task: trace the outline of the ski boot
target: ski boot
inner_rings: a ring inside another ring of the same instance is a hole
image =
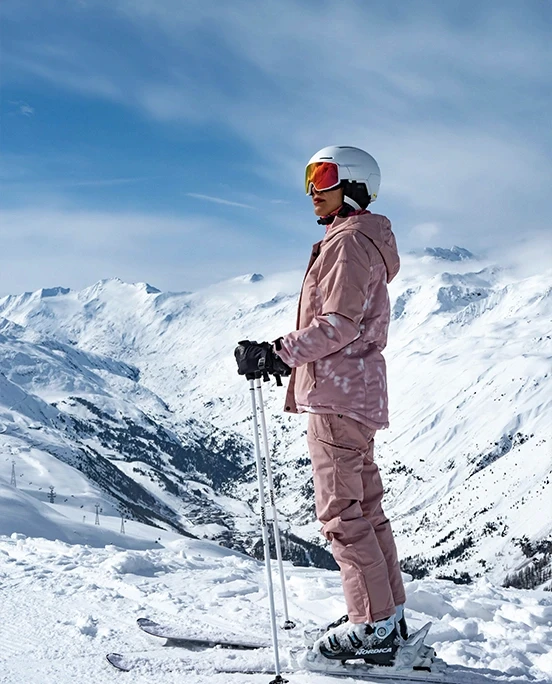
[[[333,674],[340,676],[349,675],[356,678],[363,676],[368,679],[375,673],[383,677],[389,676],[396,679],[430,681],[434,674],[439,675],[446,671],[446,663],[426,654],[427,647],[423,645],[432,623],[428,623],[410,636],[406,642],[402,640],[394,620],[390,618],[370,625],[347,625],[347,620],[317,642],[313,648],[304,650],[297,660],[298,667],[328,675]],[[431,678],[422,679],[423,675],[414,675],[417,670],[431,671]]]
[[[322,637],[330,630],[348,622],[349,619],[347,614],[324,626],[315,626],[305,628],[303,635],[306,646],[311,646]],[[397,628],[401,638],[405,641],[407,640],[409,635],[406,620],[404,614],[404,607],[401,605],[396,607],[396,614],[395,618],[397,623]]]
[[[328,659],[344,661],[348,660],[361,659],[372,665],[389,666],[394,664],[396,654],[401,642],[394,616],[372,623],[355,624],[345,620],[342,624],[332,628],[314,644],[313,650]]]
[[[323,638],[329,631],[349,622],[349,617],[344,615],[328,624],[321,627],[318,625],[306,628],[303,633],[303,637],[306,645],[312,648],[316,642]],[[401,605],[396,607],[395,619],[397,626],[397,631],[402,641],[407,641],[409,636],[408,627],[404,613],[404,606]],[[422,665],[423,669],[428,669],[430,663],[438,656],[432,646],[426,646],[424,643],[420,648],[420,657],[424,664]]]
[[[345,615],[340,618],[328,624],[322,626],[318,625],[312,625],[305,628],[303,634],[304,641],[306,646],[311,647],[330,630],[343,624],[348,622],[348,615]]]

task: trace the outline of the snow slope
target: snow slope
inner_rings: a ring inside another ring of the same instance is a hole
[[[387,510],[394,523],[401,555],[413,574],[452,577],[461,582],[485,576],[499,583],[526,563],[549,559],[552,526],[551,375],[552,272],[522,278],[500,266],[479,261],[458,247],[405,257],[400,275],[391,285],[393,319],[387,353],[392,419],[391,429],[377,434],[377,457],[388,489]],[[4,350],[0,344],[0,372],[30,398],[11,407],[39,401],[32,410],[45,412],[53,400],[59,409],[90,424],[96,432],[93,447],[172,511],[161,514],[192,532],[199,525],[200,536],[230,540],[254,534],[255,521],[242,506],[255,505],[255,487],[251,469],[249,401],[244,381],[236,375],[232,351],[238,339],[272,339],[292,329],[302,273],[286,273],[264,279],[257,275],[241,277],[194,293],[163,293],[145,284],[130,285],[117,280],[102,281],[78,293],[59,288],[0,299]],[[98,443],[101,422],[120,414],[144,428],[150,420],[186,440],[191,416],[195,421],[195,442],[201,444],[212,431],[225,430],[219,454],[231,435],[241,435],[230,452],[226,490],[222,491],[210,479],[220,470],[215,459],[182,478],[165,455],[144,465],[145,454],[133,465],[132,448],[120,459],[122,439],[112,440],[109,448]],[[282,416],[283,391],[272,386],[265,388],[277,478],[278,503],[292,532],[315,543],[320,541],[313,515],[312,488],[304,439],[305,417]],[[174,514],[178,506],[165,487],[151,482],[159,476],[159,467],[191,510]],[[24,359],[43,354],[50,349],[47,365]],[[51,361],[55,354],[63,363],[63,372]],[[8,436],[13,440],[9,420],[4,419]]]
[[[197,633],[247,635],[270,640],[270,630],[263,566],[256,560],[205,541],[187,539],[163,530],[154,541],[151,526],[131,522],[124,536],[112,528],[119,520],[102,518],[102,526],[76,524],[80,509],[65,508],[63,513],[54,514],[52,504],[28,502],[28,497],[0,480],[0,533],[8,527],[15,505],[30,510],[29,531],[43,531],[43,536],[29,537],[15,533],[0,537],[0,683],[5,684],[27,684],[91,682],[114,683],[130,677],[134,684],[192,682],[196,684],[266,684],[269,674],[244,675],[238,671],[260,666],[270,673],[273,661],[270,648],[256,652],[194,651],[162,648],[162,642],[140,632],[134,623],[138,617],[147,616]],[[412,630],[431,620],[434,624],[428,641],[449,664],[460,666],[458,681],[472,684],[492,681],[543,684],[552,678],[552,593],[496,588],[484,578],[469,587],[428,579],[407,582],[408,605],[407,618]],[[302,628],[313,622],[319,624],[344,612],[338,573],[314,568],[298,568],[286,563],[285,569],[291,617],[299,623],[295,631],[279,633],[283,665],[288,664],[290,649],[300,645]],[[138,657],[137,669],[129,676],[113,670],[104,658],[110,650]],[[288,677],[293,684],[338,683],[344,679],[298,671]],[[217,665],[225,663],[237,668],[238,674],[216,674]],[[85,544],[74,542],[86,526],[89,531]]]

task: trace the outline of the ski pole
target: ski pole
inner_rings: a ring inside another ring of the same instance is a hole
[[[268,532],[268,527],[265,510],[265,496],[261,452],[259,437],[259,427],[257,413],[257,408],[255,394],[255,382],[254,377],[249,376],[250,392],[252,407],[253,431],[259,492],[260,513],[266,575],[272,634],[272,639],[275,662],[275,670],[276,678],[269,684],[287,684],[288,680],[282,679],[280,665],[277,632],[274,598]]]
[[[268,437],[264,407],[261,379],[257,378],[255,382],[255,388],[257,396],[257,407],[260,418],[261,430],[267,476],[268,491],[272,515],[273,532],[280,577],[282,595],[285,621],[283,627],[286,631],[295,627],[295,623],[289,619],[287,598],[279,527],[277,513],[272,473],[271,458],[268,441]]]

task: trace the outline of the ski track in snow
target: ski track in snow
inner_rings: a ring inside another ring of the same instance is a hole
[[[168,684],[184,681],[198,683],[268,683],[269,674],[216,673],[217,664],[246,669],[264,667],[270,672],[273,664],[271,651],[231,652],[222,650],[196,651],[162,647],[162,641],[140,632],[135,619],[146,616],[166,624],[187,626],[190,635],[230,635],[270,639],[270,625],[262,564],[209,542],[183,539],[165,540],[162,547],[146,550],[125,549],[109,545],[101,549],[15,535],[0,538],[0,683],[5,684],[44,684],[45,680],[60,684],[131,681],[136,684],[158,681]],[[501,672],[503,681],[543,683],[552,680],[552,593],[499,588],[484,580],[468,587],[434,579],[407,582],[408,603],[407,616],[412,631],[428,621],[434,622],[428,641],[449,664],[470,668],[457,676],[463,684],[495,681]],[[292,632],[279,632],[283,664],[287,662],[289,648],[299,646],[301,630],[309,621],[320,623],[344,613],[339,574],[312,568],[297,568],[285,564],[291,616],[300,626]],[[115,671],[104,658],[107,652],[119,652],[139,659],[131,675]],[[346,678],[301,671],[286,675],[290,683],[345,682]]]

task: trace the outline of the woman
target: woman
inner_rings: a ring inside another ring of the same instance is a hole
[[[283,336],[271,345],[249,343],[239,373],[255,372],[260,366],[270,372],[283,373],[288,365],[292,370],[284,409],[289,413],[309,412],[307,439],[313,470],[317,516],[340,569],[348,615],[322,630],[314,649],[331,659],[362,658],[377,664],[392,664],[398,647],[400,630],[406,639],[406,627],[402,613],[405,594],[391,527],[381,508],[383,489],[377,465],[373,462],[375,432],[388,426],[386,366],[381,352],[386,345],[390,314],[387,285],[399,271],[399,256],[389,220],[366,209],[376,199],[380,182],[380,169],[371,155],[355,147],[327,146],[312,157],[306,168],[305,192],[311,196],[318,223],[327,226],[324,238],[314,245],[300,297],[296,331]]]

